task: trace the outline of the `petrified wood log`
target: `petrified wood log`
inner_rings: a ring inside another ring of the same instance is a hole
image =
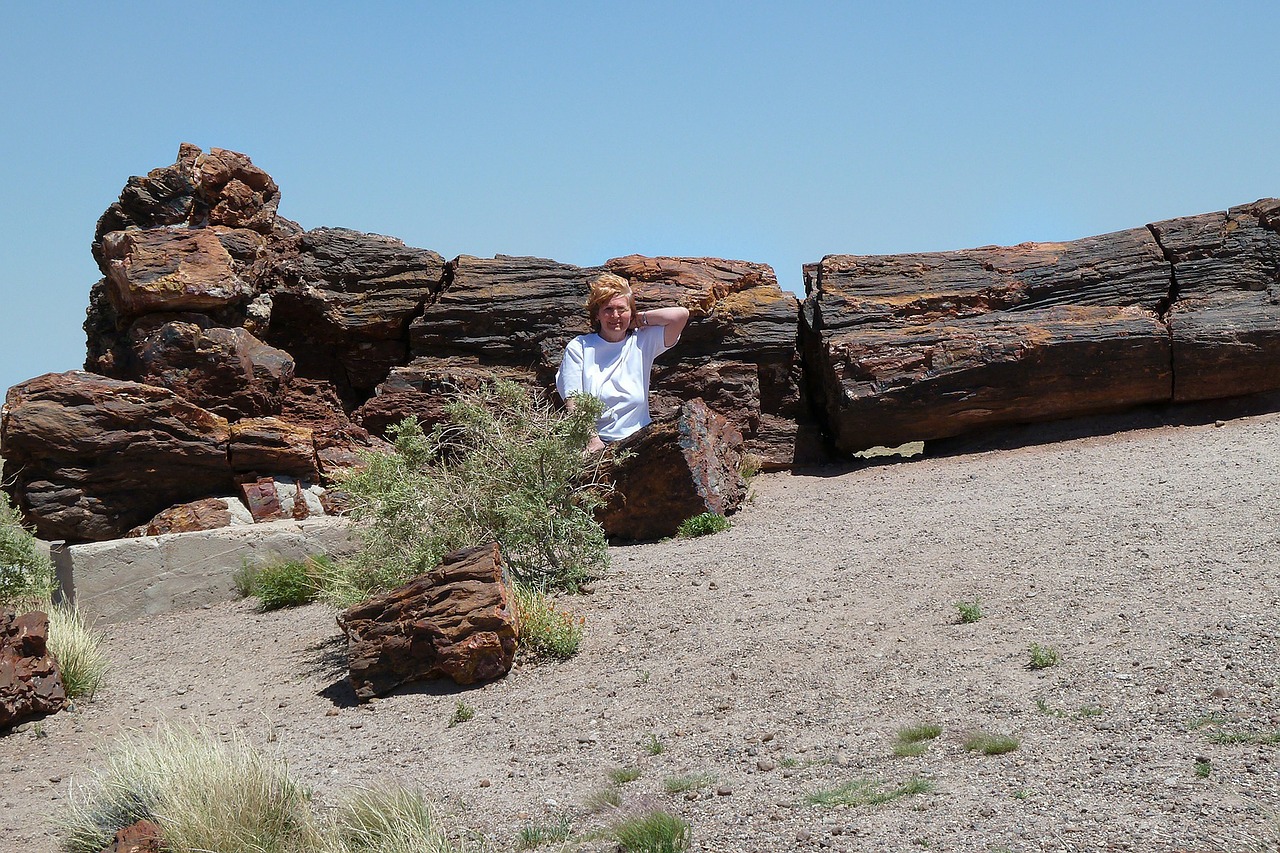
[[[115,538],[169,506],[214,494],[227,494],[233,486],[227,452],[229,426],[226,420],[184,400],[167,389],[74,371],[37,377],[9,390],[0,427],[7,469],[15,473],[14,495],[42,538],[81,541]]]
[[[394,591],[349,608],[337,618],[347,637],[350,680],[358,698],[365,700],[391,692],[406,682],[445,677],[464,685],[496,679],[506,674],[513,663],[518,637],[518,624],[513,595],[497,543],[489,543],[449,554],[435,570],[417,577]]]
[[[809,388],[820,405],[836,447],[843,452],[955,435],[980,427],[1085,415],[1145,403],[1202,399],[1268,391],[1280,386],[1280,308],[1276,296],[1280,251],[1276,230],[1280,202],[1270,201],[1071,242],[983,248],[959,252],[869,257],[831,255],[806,269],[807,297],[802,308],[801,335]]]
[[[746,485],[740,471],[743,443],[741,433],[723,417],[708,409],[703,400],[695,399],[684,403],[672,417],[660,420],[612,446],[603,471],[604,479],[615,487],[609,501],[596,516],[609,537],[628,540],[656,539],[674,535],[684,520],[710,511],[724,516],[737,510],[745,497]]]
[[[35,611],[20,615],[9,609],[0,609],[0,730],[5,730],[29,718],[55,713],[66,706],[67,699],[57,663],[47,647],[48,617],[44,612]]]

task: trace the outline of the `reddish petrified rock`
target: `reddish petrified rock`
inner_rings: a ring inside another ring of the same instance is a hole
[[[231,255],[223,245],[214,229],[155,229],[143,231],[117,231],[104,236],[103,243],[109,299],[118,317],[132,317],[154,312],[207,311],[245,301],[253,291],[251,285],[236,274]]]
[[[507,674],[512,664],[518,639],[518,624],[512,589],[496,542],[451,553],[437,568],[384,595],[347,609],[337,619],[347,637],[350,679],[357,696],[362,700],[388,694],[406,682],[445,677],[464,685],[493,680]]]
[[[217,326],[208,316],[197,314],[180,315],[157,314],[144,317],[133,324],[130,333],[136,368],[128,378],[168,388],[189,401],[229,419],[279,414],[283,392],[294,375],[294,362],[289,353],[266,344],[242,327],[228,328]]]
[[[164,848],[161,828],[155,823],[149,820],[142,819],[118,831],[112,843],[105,848],[101,853],[161,853]]]
[[[239,487],[243,500],[250,512],[254,522],[261,522],[279,520],[285,518],[275,481],[269,477],[262,477],[252,481],[241,483]]]
[[[238,473],[255,472],[263,474],[285,474],[314,481],[318,475],[314,437],[311,428],[291,423],[279,418],[269,417],[244,419],[230,426],[229,453],[231,469]]]
[[[148,522],[130,531],[130,536],[153,536],[165,534],[217,529],[230,526],[235,522],[228,501],[233,499],[211,497],[174,506],[160,512]]]
[[[684,403],[674,416],[654,423],[623,441],[613,445],[604,470],[605,479],[613,485],[615,491],[597,517],[609,537],[632,540],[653,539],[674,535],[684,520],[708,512],[726,515],[739,509],[747,490],[740,471],[744,442],[738,430],[723,417],[708,409],[700,398]]]
[[[0,611],[0,730],[9,728],[27,719],[57,712],[66,706],[67,699],[56,661],[47,647],[48,617],[44,612],[35,611],[20,615],[7,608]]]
[[[320,476],[327,478],[359,463],[359,454],[372,448],[386,447],[385,443],[372,437],[366,429],[352,421],[345,412],[337,391],[330,382],[296,377],[290,384],[282,400],[281,418],[293,424],[305,426],[312,430]]]
[[[7,469],[15,474],[11,492],[43,538],[82,541],[115,538],[171,505],[215,494],[229,493],[233,485],[227,453],[229,426],[226,420],[159,387],[111,379],[79,371],[40,376],[9,389],[0,428]]]

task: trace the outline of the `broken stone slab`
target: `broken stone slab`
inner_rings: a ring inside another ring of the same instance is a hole
[[[447,677],[464,686],[504,677],[513,663],[518,637],[518,620],[514,597],[497,542],[452,552],[434,570],[414,578],[402,587],[344,610],[337,619],[347,637],[350,680],[357,697],[364,700],[388,694],[407,682]]]
[[[609,538],[628,540],[657,539],[674,535],[683,521],[706,512],[729,515],[740,507],[747,490],[741,471],[743,444],[741,433],[722,416],[709,409],[700,398],[685,402],[673,417],[652,424],[611,447],[602,470],[604,479],[614,487],[607,503],[596,515]]]
[[[43,611],[33,611],[21,615],[7,607],[0,610],[0,730],[8,729],[26,720],[55,713],[66,707],[67,698],[56,660],[48,648],[49,618]]]

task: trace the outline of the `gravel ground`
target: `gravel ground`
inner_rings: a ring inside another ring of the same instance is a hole
[[[1255,742],[1280,732],[1280,580],[1280,413],[1247,414],[1214,424],[1201,410],[1166,410],[1007,431],[909,459],[755,478],[750,502],[721,535],[612,548],[612,569],[591,594],[569,602],[589,626],[580,655],[562,664],[520,665],[502,682],[467,690],[433,683],[362,706],[352,702],[333,610],[319,605],[263,615],[243,601],[106,627],[111,680],[91,703],[0,738],[0,824],[11,848],[39,853],[57,849],[48,822],[118,734],[176,720],[244,737],[283,758],[324,807],[359,787],[391,780],[424,788],[461,838],[511,850],[522,827],[568,816],[580,831],[610,820],[590,807],[618,767],[638,767],[639,778],[621,785],[622,809],[666,808],[689,821],[697,851],[860,850],[1033,851],[1051,850],[1234,851],[1280,849],[1280,744]],[[812,806],[809,796],[860,779],[890,791],[917,778],[930,789],[873,806]],[[898,731],[928,721],[943,730],[918,757],[894,756]],[[965,749],[966,738],[978,730],[1018,738],[1017,750],[987,757]],[[1033,642],[1060,652],[1060,664],[1037,670],[1028,665]],[[984,617],[962,625],[956,602],[978,600]],[[476,710],[470,722],[448,726],[460,701]],[[668,793],[680,779],[701,781],[687,792]]]

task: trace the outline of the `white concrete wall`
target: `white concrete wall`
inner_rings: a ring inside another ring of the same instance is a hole
[[[354,547],[346,519],[322,518],[299,521],[288,520],[213,530],[123,539],[52,548],[63,598],[76,604],[90,622],[111,623],[228,600],[236,596],[233,575],[246,561],[260,563],[279,558],[292,559],[323,553],[335,556],[350,553]]]

